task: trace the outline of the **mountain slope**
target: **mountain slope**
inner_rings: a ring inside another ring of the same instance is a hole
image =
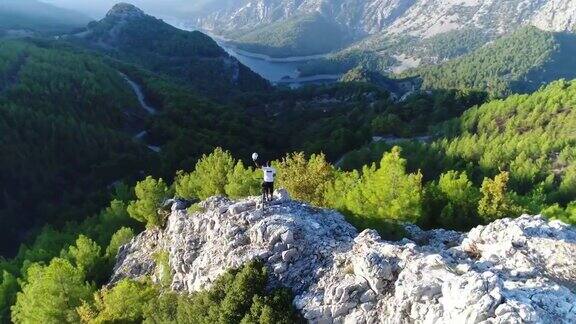
[[[158,72],[182,79],[190,83],[198,91],[211,96],[221,98],[238,91],[262,90],[268,87],[267,82],[231,57],[210,38],[199,32],[189,32],[177,29],[156,18],[147,15],[139,9],[131,5],[125,4],[118,4],[100,21],[91,23],[86,32],[77,34],[76,38],[90,46],[122,60],[135,63]]]
[[[319,14],[310,14],[281,22],[273,23],[258,27],[254,30],[248,31],[243,30],[229,34],[228,37],[234,38],[233,43],[243,49],[251,52],[264,53],[274,57],[323,54],[341,48],[348,41],[339,25]]]
[[[558,81],[530,95],[515,95],[503,100],[495,100],[479,107],[466,111],[461,118],[448,123],[442,127],[442,135],[447,137],[434,145],[446,154],[451,160],[460,165],[471,163],[486,171],[509,170],[513,187],[519,192],[528,192],[542,184],[544,191],[555,193],[550,197],[561,203],[566,203],[576,199],[576,157],[575,153],[576,137],[576,82]]]
[[[49,43],[15,42],[2,41],[0,45],[0,150],[0,225],[5,231],[0,239],[0,254],[7,255],[13,253],[19,243],[34,226],[52,222],[56,223],[85,217],[98,210],[107,199],[106,190],[111,183],[138,175],[139,170],[149,170],[151,158],[146,147],[135,142],[130,134],[124,131],[126,122],[125,114],[133,108],[139,108],[134,94],[120,74],[98,58]]]
[[[543,85],[560,78],[573,79],[576,75],[576,36],[569,34],[560,34],[542,31],[534,27],[530,27],[521,29],[509,36],[499,39],[493,43],[464,56],[437,66],[419,68],[406,74],[422,76],[424,89],[450,89],[455,88],[485,91],[497,96],[502,96],[512,93],[522,93],[535,91]]]
[[[271,24],[279,24],[315,13],[340,26],[347,38],[361,39],[368,35],[385,34],[395,37],[409,36],[423,39],[455,30],[480,29],[487,33],[498,35],[509,33],[524,25],[535,25],[542,29],[553,31],[572,31],[576,24],[575,1],[541,0],[515,0],[509,1],[475,0],[460,1],[450,0],[371,0],[367,1],[349,0],[332,1],[326,0],[305,0],[301,1],[283,0],[264,1],[260,0],[249,0],[238,2],[228,2],[215,0],[214,11],[203,12],[198,16],[193,18],[193,25],[221,34],[234,37],[234,32],[250,30]]]
[[[35,0],[2,0],[0,3],[0,31],[15,30],[23,30],[48,34],[62,33],[85,26],[91,19],[77,12],[65,9],[59,8],[43,2]]]
[[[435,176],[450,170],[465,171],[478,185],[487,177],[492,177],[502,171],[509,172],[508,188],[524,198],[515,197],[520,204],[530,203],[530,209],[539,212],[551,204],[557,203],[564,206],[576,199],[576,81],[557,81],[529,95],[514,95],[504,99],[496,99],[479,106],[470,108],[460,117],[431,128],[430,133],[434,135],[428,143],[404,141],[393,144],[375,143],[366,148],[351,153],[343,159],[343,164],[354,162],[347,166],[356,168],[366,163],[379,160],[382,153],[390,149],[391,145],[402,145],[412,169],[421,169],[425,174]]]

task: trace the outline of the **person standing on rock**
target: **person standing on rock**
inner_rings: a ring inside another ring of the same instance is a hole
[[[261,167],[258,162],[258,154],[254,153],[252,156],[254,163],[257,168],[261,168],[263,172],[262,192],[263,202],[273,200],[274,182],[276,174],[276,170],[271,165],[269,161],[264,162],[264,163]]]

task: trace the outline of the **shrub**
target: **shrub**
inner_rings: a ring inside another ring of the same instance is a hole
[[[561,207],[557,204],[551,206],[542,211],[543,215],[550,219],[555,219],[560,220],[568,224],[576,225],[576,201],[569,203],[565,209]]]

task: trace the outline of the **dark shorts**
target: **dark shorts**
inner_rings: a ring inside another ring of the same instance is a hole
[[[263,182],[262,185],[262,189],[263,193],[267,194],[272,195],[274,191],[274,183],[272,182]]]

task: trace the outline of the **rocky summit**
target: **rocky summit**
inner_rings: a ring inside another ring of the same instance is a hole
[[[154,262],[159,252],[168,252],[173,291],[192,292],[209,287],[212,281],[231,267],[237,267],[254,258],[263,260],[270,270],[272,285],[290,287],[295,295],[294,304],[308,321],[317,323],[576,323],[576,230],[560,221],[549,221],[539,216],[525,215],[515,219],[500,219],[486,226],[479,226],[467,233],[442,230],[424,231],[415,226],[406,226],[409,237],[397,242],[384,241],[373,229],[359,233],[337,212],[313,207],[290,199],[284,190],[275,192],[276,201],[262,209],[256,197],[235,201],[220,197],[211,197],[189,213],[180,202],[173,205],[165,229],[146,230],[120,249],[111,284],[125,277],[136,278],[147,275],[158,281],[165,269]]]
[[[136,17],[141,17],[145,16],[145,14],[142,10],[131,4],[125,3],[119,3],[115,5],[108,11],[108,12],[106,16],[109,17],[117,17],[121,18]]]

